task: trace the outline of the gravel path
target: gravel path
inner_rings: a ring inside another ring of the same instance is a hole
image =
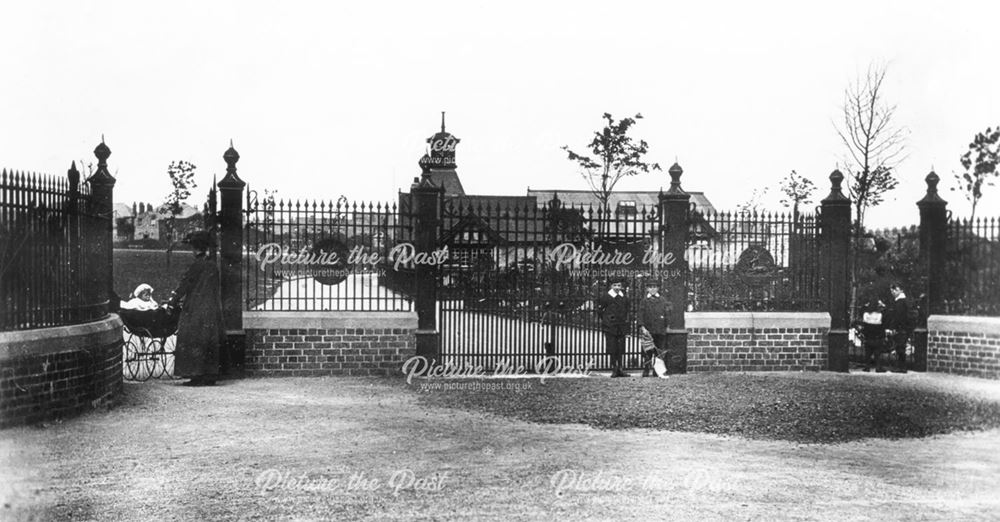
[[[868,518],[895,520],[993,518],[1000,509],[1000,429],[899,440],[870,439],[838,444],[806,444],[643,429],[603,430],[575,424],[537,424],[480,413],[422,404],[420,391],[398,379],[332,378],[291,378],[232,381],[213,388],[188,388],[165,382],[126,385],[126,396],[121,406],[49,426],[11,429],[0,432],[0,520],[171,520],[486,519],[491,520],[564,519],[837,520]],[[994,401],[1000,401],[997,383],[936,375],[896,376]]]

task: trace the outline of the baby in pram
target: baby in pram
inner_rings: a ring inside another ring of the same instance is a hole
[[[166,305],[159,305],[152,296],[153,288],[149,285],[144,283],[137,286],[134,291],[127,300],[121,300],[118,313],[128,330],[141,336],[158,338],[173,335],[176,331],[180,309]]]
[[[120,308],[124,310],[136,310],[145,311],[158,309],[159,306],[152,296],[153,288],[145,282],[136,287],[129,299],[120,303]]]

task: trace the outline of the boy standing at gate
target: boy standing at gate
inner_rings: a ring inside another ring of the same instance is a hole
[[[638,317],[640,326],[646,329],[652,337],[656,350],[643,353],[643,377],[651,376],[652,372],[653,357],[666,355],[666,346],[667,318],[672,308],[671,304],[660,294],[658,281],[651,279],[646,284],[646,293],[640,304]]]
[[[629,302],[624,292],[622,279],[613,279],[609,290],[597,299],[596,309],[600,319],[600,323],[606,339],[606,351],[610,357],[612,369],[611,377],[630,377],[622,368],[625,351],[625,339],[629,324]]]
[[[899,284],[895,283],[890,286],[890,292],[893,298],[892,304],[889,306],[884,323],[891,350],[896,352],[897,373],[907,373],[906,364],[906,351],[908,339],[913,327],[905,294]]]

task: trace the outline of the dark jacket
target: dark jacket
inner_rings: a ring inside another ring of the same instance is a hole
[[[897,333],[903,332],[908,333],[913,329],[913,325],[910,319],[909,308],[905,297],[893,301],[889,306],[884,315],[883,322],[884,327]]]
[[[672,309],[672,305],[660,294],[651,297],[647,296],[640,301],[638,318],[640,326],[646,328],[651,334],[656,335],[665,334],[668,327],[668,317]]]
[[[607,333],[614,335],[626,335],[628,327],[630,307],[629,299],[623,295],[613,298],[606,292],[600,295],[597,300],[596,307],[599,316],[602,329]]]
[[[211,375],[219,374],[219,348],[224,338],[224,328],[222,320],[219,272],[214,259],[204,256],[199,256],[186,272],[171,301],[172,304],[180,303],[182,310],[177,330],[174,374],[181,377]]]

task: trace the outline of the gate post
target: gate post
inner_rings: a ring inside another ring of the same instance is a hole
[[[831,318],[830,328],[828,336],[828,371],[847,372],[849,368],[848,334],[849,322],[848,298],[850,281],[849,266],[851,227],[851,200],[843,194],[841,186],[844,176],[839,170],[835,170],[830,174],[831,188],[830,194],[821,202],[821,217],[822,237],[825,244],[826,260],[824,271],[826,278],[828,310]]]
[[[220,280],[224,327],[226,332],[225,355],[220,358],[227,367],[222,368],[223,374],[235,368],[242,368],[245,355],[245,335],[242,323],[242,307],[243,303],[242,288],[243,226],[243,190],[246,184],[237,174],[236,164],[241,157],[231,144],[223,156],[227,166],[226,175],[217,185],[221,193],[218,221],[220,228]]]
[[[437,289],[438,267],[425,264],[416,264],[414,268],[415,286],[415,308],[418,315],[418,325],[416,333],[416,355],[426,358],[430,364],[437,364],[440,354],[440,334],[437,328]],[[421,180],[411,188],[412,202],[411,209],[414,219],[415,252],[429,254],[436,249],[440,223],[441,203],[445,188],[437,186],[431,181],[429,161],[422,159],[420,163],[422,170]]]
[[[940,178],[935,172],[931,171],[926,177],[927,190],[925,195],[917,204],[920,214],[919,237],[919,265],[923,273],[923,288],[912,290],[917,293],[919,312],[913,335],[914,355],[914,370],[919,371],[927,371],[927,344],[928,340],[927,319],[929,315],[943,313],[942,277],[945,269],[947,234],[947,201],[939,196],[937,188]]]
[[[92,281],[98,295],[104,297],[110,306],[110,296],[114,295],[113,270],[113,192],[116,180],[108,171],[107,160],[112,152],[102,138],[102,142],[95,148],[94,153],[98,160],[97,171],[87,179],[91,187],[91,195],[87,210],[92,224],[93,242],[91,247],[93,254],[88,257],[88,264],[100,263],[91,270]]]
[[[68,238],[69,254],[69,265],[72,283],[79,284],[84,280],[80,272],[81,266],[81,238],[79,204],[79,187],[80,173],[73,161],[67,173],[69,184],[68,200],[66,205],[69,230]]]
[[[676,163],[667,171],[671,177],[671,184],[668,192],[659,194],[659,208],[661,232],[660,239],[660,251],[663,255],[672,254],[673,260],[666,268],[669,274],[664,284],[672,309],[668,318],[667,343],[668,356],[667,365],[669,373],[686,373],[687,365],[687,332],[685,324],[685,313],[687,309],[687,288],[688,268],[685,256],[689,227],[690,195],[681,188],[680,178],[684,170]]]

